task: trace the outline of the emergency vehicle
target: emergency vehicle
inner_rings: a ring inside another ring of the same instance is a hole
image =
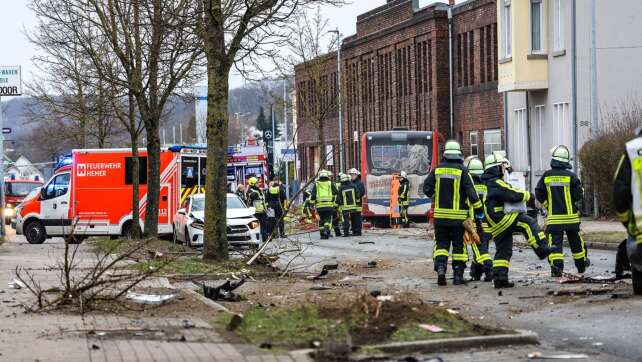
[[[92,150],[73,150],[70,155],[57,169],[52,177],[39,191],[23,201],[16,211],[16,234],[24,234],[30,243],[38,244],[43,242],[48,238],[70,234],[72,230],[79,239],[89,236],[109,235],[114,236],[129,236],[132,230],[132,158],[130,149],[96,149]],[[173,217],[188,195],[203,192],[206,176],[205,149],[178,147],[162,148],[160,158],[160,191],[158,213],[158,234],[172,234]],[[141,148],[139,160],[140,168],[139,178],[140,182],[139,218],[142,229],[147,201],[147,151]]]
[[[34,179],[24,179],[13,176],[12,177],[4,180],[5,204],[4,215],[6,225],[10,224],[12,219],[15,215],[15,207],[20,204],[27,195],[33,190],[42,186],[44,182],[37,177]]]

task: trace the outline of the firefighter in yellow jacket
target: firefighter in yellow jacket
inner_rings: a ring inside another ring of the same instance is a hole
[[[447,141],[445,147],[442,162],[430,173],[424,184],[423,190],[427,197],[433,197],[435,228],[435,247],[433,255],[435,270],[438,275],[438,286],[446,285],[446,273],[449,251],[452,245],[453,284],[458,285],[465,283],[464,274],[468,257],[464,241],[464,230],[463,223],[468,216],[469,210],[469,205],[473,207],[476,220],[482,220],[484,216],[482,203],[478,196],[469,173],[463,164],[463,158],[460,145],[455,141]]]
[[[613,183],[613,194],[614,206],[617,217],[627,229],[628,239],[624,246],[626,250],[625,254],[631,267],[634,293],[638,295],[642,294],[642,126],[636,130],[636,137],[625,144],[625,151],[619,163]]]
[[[321,239],[329,239],[331,235],[333,216],[335,212],[337,192],[336,187],[330,179],[330,171],[322,170],[319,174],[318,180],[316,181],[312,191],[311,200],[312,204],[315,205],[316,210],[320,218],[319,223],[319,228]]]
[[[566,233],[576,268],[579,273],[583,273],[589,264],[586,246],[580,234],[580,217],[577,205],[583,198],[583,190],[581,181],[575,173],[571,171],[570,152],[566,146],[561,145],[554,148],[552,152],[552,158],[550,163],[551,169],[545,172],[540,179],[535,190],[536,198],[548,212],[546,233],[551,251],[549,258],[551,269],[551,276],[560,278],[564,269],[564,260],[563,247],[564,233]]]
[[[492,259],[488,253],[490,240],[493,238],[490,233],[483,231],[480,237],[480,243],[470,245],[473,250],[474,257],[472,261],[470,273],[473,280],[477,281],[481,280],[482,275],[484,275],[484,281],[488,282],[492,281]],[[482,161],[475,156],[471,156],[465,160],[464,164],[467,168],[474,182],[474,186],[481,201],[485,204],[486,195],[488,194],[488,190],[481,177],[484,172],[484,167]],[[483,230],[488,230],[488,225],[485,219],[482,224]],[[471,206],[469,216],[474,218],[474,210]]]

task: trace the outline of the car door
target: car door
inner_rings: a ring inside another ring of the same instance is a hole
[[[71,219],[69,218],[70,196],[70,173],[61,173],[53,178],[44,188],[41,194],[41,211],[43,224],[48,235],[64,235],[71,231]]]
[[[186,241],[185,232],[185,226],[187,222],[187,216],[189,212],[190,203],[191,197],[187,197],[179,210],[185,210],[184,214],[177,212],[175,216],[175,228],[177,236],[180,241]]]

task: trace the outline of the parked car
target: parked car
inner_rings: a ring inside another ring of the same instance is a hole
[[[255,210],[249,207],[235,194],[227,193],[227,237],[230,248],[239,248],[243,247],[258,248],[261,242],[260,225],[258,221],[254,216]],[[202,246],[204,241],[204,218],[205,194],[195,194],[186,198],[185,202],[177,212],[174,218],[173,229],[173,241],[179,243],[184,243],[189,246]]]

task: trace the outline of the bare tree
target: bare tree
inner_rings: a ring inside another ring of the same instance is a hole
[[[86,59],[92,63],[97,72],[97,76],[110,87],[128,89],[136,103],[137,110],[145,126],[148,158],[148,187],[144,230],[147,235],[155,236],[158,232],[158,214],[160,183],[160,145],[159,128],[164,109],[170,96],[184,87],[188,87],[200,78],[199,67],[202,56],[201,40],[194,31],[197,18],[197,0],[32,0],[31,5],[39,19],[51,32],[58,32],[61,38],[58,46],[69,47],[71,43],[78,45]]]
[[[228,259],[228,247],[226,239],[226,155],[228,122],[229,118],[227,110],[229,85],[228,80],[231,69],[234,67],[243,72],[257,64],[256,60],[265,56],[272,56],[278,51],[278,47],[290,35],[287,28],[287,22],[295,11],[311,5],[332,4],[343,4],[342,0],[201,0],[203,12],[203,25],[200,31],[207,59],[208,90],[207,137],[208,145],[205,218],[206,218],[204,255],[204,259]]]

